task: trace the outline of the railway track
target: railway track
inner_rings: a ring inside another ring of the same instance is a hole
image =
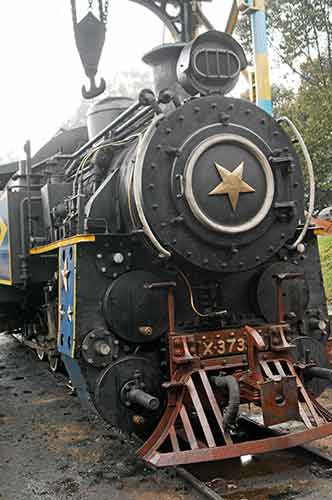
[[[201,497],[211,500],[273,500],[299,498],[312,498],[303,494],[320,487],[316,484],[324,478],[328,481],[331,476],[331,489],[332,487],[332,458],[313,446],[306,445],[295,448],[252,457],[250,456],[207,464],[192,465],[185,467],[176,467],[171,469],[172,474],[176,474],[182,480],[199,493]],[[262,436],[262,431],[267,435],[263,436],[268,438],[272,431],[264,429],[257,423],[245,418],[241,420],[252,440]],[[66,389],[70,388],[70,381],[62,371],[52,374],[59,385]],[[326,497],[322,496],[319,498],[331,498],[331,495]]]
[[[316,488],[316,483],[322,478],[331,478],[331,489],[332,487],[332,457],[311,445],[305,445],[263,455],[240,457],[242,458],[205,464],[199,464],[183,467],[175,467],[170,470],[200,494],[204,498],[210,500],[273,500],[299,498],[303,498],[303,490]],[[251,419],[242,418],[240,423],[245,424],[252,440],[259,437],[267,437],[278,434],[278,431],[267,430]],[[63,373],[53,374],[58,381],[68,388],[71,384]]]
[[[194,465],[184,468],[176,468],[178,475],[190,484],[206,498],[210,500],[272,500],[302,498],[311,498],[310,491],[319,490],[319,482],[323,478],[332,484],[332,458],[317,448],[311,445],[304,445],[290,449],[256,456],[246,456],[239,459],[229,460],[214,463]],[[255,429],[255,422],[251,421],[249,425],[253,433]],[[327,496],[322,495],[318,498],[332,498],[330,491]],[[257,424],[257,431],[261,436],[262,428]]]

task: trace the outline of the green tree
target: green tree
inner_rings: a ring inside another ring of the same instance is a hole
[[[317,185],[316,207],[319,209],[332,204],[332,50],[332,0],[266,0],[270,49],[270,53],[282,66],[298,76],[298,82],[293,88],[282,85],[273,85],[274,112],[278,115],[284,114],[289,116],[296,124],[303,135],[311,155],[315,170]],[[248,50],[251,43],[250,37],[249,18],[245,15],[239,24],[237,34]]]
[[[312,85],[327,86],[332,78],[332,0],[266,0],[267,19],[270,49],[271,53],[303,80]],[[250,19],[246,14],[240,20],[236,33],[247,50],[249,57],[251,50]],[[304,63],[309,63],[310,68],[317,67],[318,71],[306,73]]]
[[[329,85],[319,86],[303,81],[300,86],[294,99],[287,100],[283,100],[276,109],[277,114],[284,114],[290,117],[295,123],[301,132],[303,136],[311,156],[315,170],[316,184],[316,208],[321,209],[328,205],[332,205],[332,93],[332,81]],[[307,72],[308,68],[301,67],[301,71]],[[316,77],[316,73],[310,70],[310,74]]]

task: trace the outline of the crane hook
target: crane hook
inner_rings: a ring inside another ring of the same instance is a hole
[[[91,75],[93,76],[89,76],[90,82],[90,88],[91,89],[87,90],[85,85],[82,86],[82,94],[83,98],[87,99],[91,99],[95,97],[96,97],[104,92],[106,88],[106,83],[103,77],[100,80],[100,84],[101,85],[97,86],[95,80],[95,75]]]

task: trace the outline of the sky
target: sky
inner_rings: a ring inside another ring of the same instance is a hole
[[[23,145],[27,139],[31,139],[33,152],[39,149],[77,109],[81,100],[81,86],[88,83],[84,73],[74,41],[70,4],[70,0],[0,0],[0,124],[0,157],[9,153],[23,158]],[[111,81],[112,75],[122,70],[137,67],[142,69],[147,68],[140,62],[142,55],[163,41],[163,25],[156,16],[143,7],[128,0],[110,0],[107,38],[99,67],[99,74],[107,81]],[[224,27],[232,0],[214,0],[204,4],[205,11],[215,27],[220,29]],[[87,13],[89,0],[76,0],[79,19]]]

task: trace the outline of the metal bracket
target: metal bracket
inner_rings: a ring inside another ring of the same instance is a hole
[[[194,10],[193,1],[181,0],[129,0],[139,4],[147,8],[155,14],[156,14],[169,30],[175,40],[186,42],[191,41],[195,36],[195,32],[198,26],[202,25],[209,29],[214,29],[203,13],[199,5],[195,5],[195,12]],[[167,9],[174,7],[174,15],[171,15]],[[212,1],[210,0],[200,0],[203,1]]]

